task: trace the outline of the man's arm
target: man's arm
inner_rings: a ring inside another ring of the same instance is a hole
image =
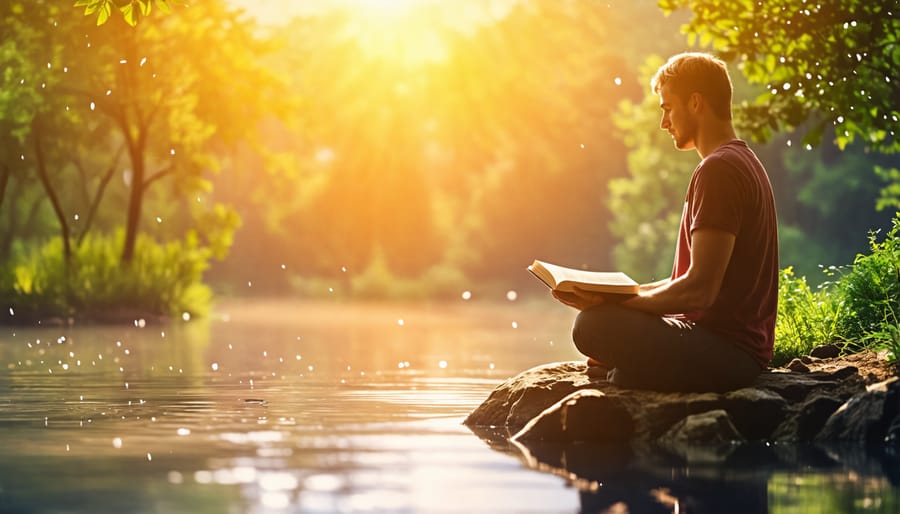
[[[624,301],[619,305],[657,314],[678,314],[703,310],[712,305],[718,295],[734,247],[735,235],[725,231],[713,229],[698,229],[693,232],[691,238],[691,265],[685,274],[676,279],[665,279],[651,283],[641,285],[638,296]],[[580,310],[584,310],[598,304],[604,303],[603,295],[583,290],[577,290],[571,293],[553,291],[553,296],[562,303]]]
[[[671,278],[668,278],[649,283],[642,284],[638,287],[640,292],[648,292],[663,286],[667,284],[671,281]]]
[[[665,281],[662,285],[646,291],[642,288],[639,295],[622,303],[623,306],[657,314],[675,314],[699,311],[709,308],[718,296],[734,247],[735,235],[729,232],[715,229],[696,229],[691,236],[691,264],[686,273],[676,279]]]

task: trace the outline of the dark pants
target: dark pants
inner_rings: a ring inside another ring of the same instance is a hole
[[[763,370],[752,356],[733,343],[694,323],[654,315],[616,305],[595,306],[582,312],[576,318],[573,331],[573,340],[579,351],[610,366],[609,380],[615,384],[631,388],[686,392],[720,392],[749,386]]]

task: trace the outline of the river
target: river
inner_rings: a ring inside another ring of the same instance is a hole
[[[173,513],[492,512],[503,513],[650,512],[773,512],[778,513],[899,512],[898,475],[865,454],[830,460],[810,448],[746,446],[727,462],[690,465],[589,445],[517,449],[491,431],[475,434],[460,423],[505,378],[537,364],[579,358],[568,339],[573,312],[550,301],[464,301],[429,304],[393,304],[253,299],[224,301],[207,320],[185,320],[162,326],[136,322],[126,327],[0,328],[0,513]],[[786,461],[784,452],[812,456]]]

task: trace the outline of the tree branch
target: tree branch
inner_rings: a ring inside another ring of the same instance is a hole
[[[167,166],[159,170],[152,174],[145,180],[143,185],[145,189],[152,183],[164,177],[173,173],[175,169],[174,163]]]
[[[93,198],[91,202],[89,211],[85,221],[85,225],[78,238],[77,243],[79,247],[82,245],[86,235],[89,231],[93,222],[101,200],[109,183],[114,175],[117,165],[125,148],[124,142],[119,147],[110,165],[103,175]]]

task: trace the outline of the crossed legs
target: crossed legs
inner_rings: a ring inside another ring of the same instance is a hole
[[[573,330],[573,340],[579,352],[614,367],[609,376],[613,383],[626,387],[664,391],[699,392],[704,391],[719,392],[749,386],[762,370],[750,354],[742,350],[735,344],[693,323],[654,315],[612,304],[596,306],[581,312],[576,319]]]

